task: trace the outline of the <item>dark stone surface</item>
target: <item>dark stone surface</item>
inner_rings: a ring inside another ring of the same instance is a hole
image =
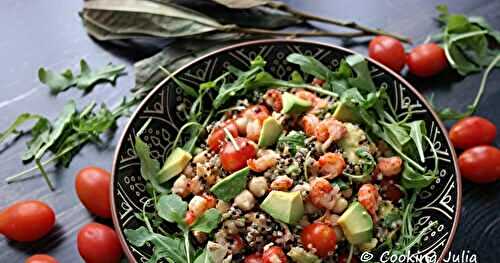
[[[5,0],[0,3],[0,68],[2,72],[0,76],[0,130],[4,130],[16,116],[23,112],[34,112],[51,117],[55,117],[68,99],[77,99],[80,106],[95,100],[112,104],[119,100],[133,85],[133,75],[132,62],[155,53],[155,48],[139,49],[123,48],[97,43],[86,35],[77,13],[81,7],[81,1],[23,1]],[[88,165],[96,165],[110,169],[117,135],[105,151],[87,146],[74,160],[68,169],[54,171],[57,191],[51,193],[41,178],[8,185],[4,182],[5,178],[18,172],[25,168],[20,161],[20,154],[24,151],[26,138],[21,138],[14,144],[0,145],[0,208],[20,199],[41,199],[50,204],[57,213],[57,227],[50,235],[35,243],[23,244],[8,241],[0,236],[0,262],[22,262],[29,255],[36,253],[48,253],[58,258],[59,262],[82,262],[76,247],[76,234],[81,226],[93,219],[79,202],[74,190],[74,175],[81,168]],[[314,1],[287,1],[293,6],[316,14],[343,19],[351,19],[370,26],[402,33],[411,37],[415,43],[421,42],[430,34],[436,33],[438,29],[432,18],[436,15],[433,6],[444,1],[367,1],[341,1],[318,0]],[[471,256],[473,252],[479,256],[479,262],[497,262],[500,257],[500,183],[485,185],[474,185],[464,181],[462,217],[453,248],[453,252]],[[36,78],[38,67],[43,66],[57,70],[68,68],[77,68],[80,58],[85,58],[90,65],[100,66],[109,62],[126,64],[129,75],[119,78],[116,87],[104,85],[85,97],[78,91],[70,91],[55,97],[49,95],[47,90]],[[435,101],[439,105],[461,108],[472,100],[480,81],[480,73],[463,79],[451,73],[445,73],[432,79],[418,80],[411,77],[406,78],[426,95],[435,94]],[[481,0],[448,0],[451,11],[484,16],[495,28],[500,28],[500,2]],[[489,83],[478,114],[492,120],[496,125],[500,125],[499,105],[500,97],[500,70],[495,70],[490,76]],[[366,55],[366,41],[349,47]],[[328,38],[316,39],[330,43],[341,44],[339,40]],[[119,135],[126,120],[120,120]],[[497,137],[496,146],[500,142]]]

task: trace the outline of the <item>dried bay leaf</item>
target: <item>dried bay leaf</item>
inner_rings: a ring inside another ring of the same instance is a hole
[[[89,33],[100,40],[126,38],[137,35],[151,36],[169,38],[191,36],[205,33],[217,30],[224,27],[216,21],[202,14],[190,9],[172,4],[155,2],[142,0],[94,0],[84,2],[84,8],[81,14],[85,25],[91,25]]]
[[[228,7],[230,8],[241,9],[245,9],[264,5],[270,2],[272,2],[268,0],[213,0],[213,1]]]

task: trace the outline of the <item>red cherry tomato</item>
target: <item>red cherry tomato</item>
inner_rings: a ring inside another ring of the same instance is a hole
[[[235,141],[239,149],[235,149],[234,145],[230,142],[225,144],[220,154],[221,164],[225,171],[232,172],[239,170],[247,166],[247,160],[254,158],[256,154],[256,147],[254,143],[250,140],[246,138],[240,137],[236,137]]]
[[[394,203],[396,203],[401,199],[402,193],[400,189],[396,184],[397,183],[393,180],[395,179],[384,178],[381,182],[380,184],[381,192],[383,199],[386,199]]]
[[[113,229],[105,225],[97,223],[89,223],[80,229],[77,238],[77,244],[80,255],[84,259],[86,263],[116,263],[120,261],[122,254],[122,249],[116,233]]]
[[[234,137],[238,136],[238,128],[234,121],[232,120],[228,120],[230,121],[227,121],[219,127],[214,128],[214,129],[210,135],[208,136],[207,143],[210,149],[216,152],[218,152],[223,145],[226,141],[226,135],[223,129],[226,128],[232,135]]]
[[[421,77],[429,77],[435,75],[443,70],[447,67],[447,61],[446,56],[444,51],[441,47],[434,43],[429,43],[420,45],[414,48],[407,57],[407,62],[410,72],[415,75]]]
[[[255,254],[247,255],[245,257],[244,263],[261,263],[263,262],[262,255],[259,253],[253,253]]]
[[[464,151],[459,157],[459,166],[462,176],[471,181],[477,183],[486,183],[493,182],[500,178],[500,150],[492,146],[477,146]]]
[[[316,248],[316,254],[321,257],[326,257],[329,253],[334,251],[336,246],[336,236],[335,231],[330,225],[323,223],[315,223],[308,225],[302,230],[301,237],[302,242],[306,248]]]
[[[496,136],[497,131],[496,127],[493,123],[486,119],[481,117],[474,116],[472,117],[468,117],[461,120],[454,124],[450,130],[449,135],[451,141],[456,148],[463,149],[467,149],[475,146],[482,145],[488,145],[492,144]]]
[[[38,240],[47,234],[53,227],[55,223],[55,214],[51,207],[41,201],[33,200],[27,200],[15,203],[3,210],[0,214],[0,233],[10,239],[22,242],[28,242]]]
[[[38,254],[30,257],[24,262],[27,263],[58,263],[58,261],[54,258],[48,255],[42,254]]]
[[[104,218],[111,218],[110,191],[110,173],[102,168],[90,166],[79,171],[76,177],[75,183],[77,195],[83,204],[91,213]]]
[[[400,72],[403,67],[404,67],[406,58],[404,47],[400,41],[392,37],[386,36],[377,36],[371,40],[369,44],[369,56],[379,62],[390,68],[396,72]]]
[[[286,263],[289,261],[288,260],[284,252],[281,247],[276,246],[274,246],[264,251],[262,258],[262,262],[265,263]]]

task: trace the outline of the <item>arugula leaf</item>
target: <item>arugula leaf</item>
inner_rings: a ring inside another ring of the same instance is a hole
[[[311,56],[307,56],[300,54],[296,53],[292,53],[285,59],[289,62],[293,64],[299,65],[301,70],[306,73],[312,75],[317,78],[324,80],[328,79],[331,72],[327,67],[313,57]]]
[[[359,91],[365,94],[371,92],[376,91],[375,85],[373,82],[368,66],[368,62],[364,58],[364,57],[358,54],[354,54],[349,56],[345,58],[346,63],[355,71],[356,77],[349,78],[349,84],[359,89]]]
[[[340,190],[342,191],[350,188],[349,184],[344,181],[340,178],[338,178],[338,177],[334,179],[331,183],[332,185],[336,185],[339,186]]]
[[[76,78],[76,82],[77,88],[85,92],[89,92],[97,82],[105,81],[114,84],[119,76],[123,74],[125,67],[124,65],[117,65],[109,64],[98,70],[92,71],[86,61],[82,59],[80,62],[81,73]]]
[[[500,44],[500,32],[493,30],[491,26],[487,23],[485,19],[481,17],[467,17],[462,14],[450,14],[446,5],[440,5],[435,8],[439,11],[438,21],[441,21],[443,32],[436,38],[441,41],[449,63],[460,75],[467,75],[471,73],[478,72],[491,63],[498,54],[498,47],[489,44],[487,35],[491,36],[494,42]]]
[[[425,123],[425,122],[421,120],[418,120],[407,123],[406,122],[406,126],[410,128],[410,136],[414,143],[418,152],[419,157],[422,164],[425,160],[424,151],[424,144],[423,139],[426,132]]]
[[[1,143],[10,135],[17,134],[21,133],[17,130],[21,125],[29,121],[36,120],[38,121],[32,126],[32,130],[36,125],[39,125],[39,122],[46,122],[47,120],[43,117],[36,114],[24,113],[19,115],[16,119],[5,131],[1,132],[0,133],[0,143]]]
[[[402,174],[401,182],[402,186],[406,189],[421,189],[426,187],[430,185],[436,178],[436,176],[433,171],[428,171],[424,173],[421,173],[416,171],[406,162],[405,161],[404,168]]]
[[[290,152],[294,157],[296,153],[298,148],[306,146],[305,145],[305,143],[306,137],[304,133],[295,131],[294,129],[287,134],[286,135],[282,134],[278,139],[278,143],[281,147],[285,146],[285,145],[289,147]]]
[[[235,68],[231,67],[228,68],[233,70],[232,73],[236,75],[237,79],[231,83],[225,83],[219,87],[218,93],[216,97],[213,101],[213,105],[215,109],[219,108],[227,101],[231,98],[235,96],[241,96],[247,94],[250,88],[255,88],[254,81],[257,80],[258,74],[262,72],[264,68],[257,66],[245,72],[241,72]],[[266,75],[260,75],[260,78],[267,77],[267,73]]]
[[[211,256],[207,249],[204,249],[202,253],[195,259],[194,263],[214,263],[214,261]]]
[[[153,240],[154,236],[145,226],[140,226],[140,227],[134,230],[130,229],[126,229],[125,228],[124,233],[127,239],[131,244],[135,246],[140,247],[144,246],[149,241]]]
[[[59,74],[47,69],[41,67],[38,72],[39,80],[50,88],[51,93],[57,94],[66,90],[75,85],[79,89],[87,93],[99,82],[109,82],[114,85],[117,78],[124,73],[125,67],[124,65],[114,65],[110,63],[102,68],[95,71],[92,71],[86,61],[82,59],[80,62],[80,74],[75,76],[70,69],[68,69]]]
[[[82,145],[91,142],[96,144],[101,142],[99,136],[113,127],[116,127],[116,120],[120,117],[128,113],[128,110],[138,102],[133,100],[125,100],[111,111],[103,104],[99,110],[94,110],[95,102],[85,107],[81,111],[77,111],[73,100],[67,103],[59,117],[51,124],[48,119],[42,117],[31,129],[31,140],[27,142],[27,150],[23,154],[22,159],[28,162],[34,159],[37,165],[5,179],[9,183],[22,179],[26,174],[39,169],[50,188],[53,189],[51,184],[44,170],[44,166],[50,163],[54,163],[58,165],[68,166],[73,157],[78,153]],[[42,157],[48,152],[52,152],[52,156],[45,161],[41,161]]]
[[[185,228],[186,225],[184,221],[185,216],[187,209],[187,203],[181,199],[178,195],[174,194],[165,195],[161,196],[157,203],[156,208],[159,216],[169,222],[173,223],[177,223],[181,228]]]
[[[376,162],[374,158],[366,149],[362,148],[358,148],[355,152],[358,157],[360,157],[360,163],[362,170],[362,174],[351,174],[344,172],[343,174],[352,180],[356,182],[366,182],[370,180],[371,178],[372,173],[376,166]]]
[[[60,92],[64,91],[75,84],[75,80],[72,72],[69,68],[63,72],[59,74],[46,69],[42,67],[38,72],[38,76],[41,83],[48,85],[52,93],[56,94]]]
[[[211,232],[217,227],[220,222],[221,218],[221,214],[217,209],[213,208],[206,210],[202,216],[197,219],[191,227],[192,230],[199,231],[206,233],[210,233]]]

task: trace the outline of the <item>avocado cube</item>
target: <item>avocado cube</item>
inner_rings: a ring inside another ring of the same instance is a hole
[[[353,202],[345,212],[341,216],[338,221],[338,223],[341,227],[348,241],[353,245],[357,245],[368,242],[371,240],[373,233],[373,222],[371,217],[366,209],[358,202]]]
[[[219,181],[209,190],[215,194],[217,198],[222,200],[228,202],[239,194],[245,189],[247,181],[247,177],[249,173],[250,169],[247,167],[235,172]]]
[[[159,171],[157,176],[160,183],[166,182],[182,172],[186,166],[192,158],[192,155],[188,152],[177,146],[170,154],[167,158],[161,170]]]
[[[275,191],[271,191],[264,201],[260,204],[261,209],[274,218],[285,223],[290,224],[296,224],[300,221],[304,214],[304,209],[302,197],[300,192],[291,192]]]
[[[337,107],[334,112],[332,117],[340,121],[345,122],[360,123],[361,119],[358,113],[350,106],[345,103],[341,102]]]
[[[259,139],[258,144],[259,147],[265,148],[274,144],[275,144],[281,134],[282,130],[283,130],[281,125],[276,119],[272,117],[268,117],[268,118],[264,120]]]
[[[306,100],[300,98],[290,93],[286,92],[282,95],[282,101],[283,107],[281,113],[288,114],[299,114],[305,112],[311,108],[312,104],[312,103]]]

